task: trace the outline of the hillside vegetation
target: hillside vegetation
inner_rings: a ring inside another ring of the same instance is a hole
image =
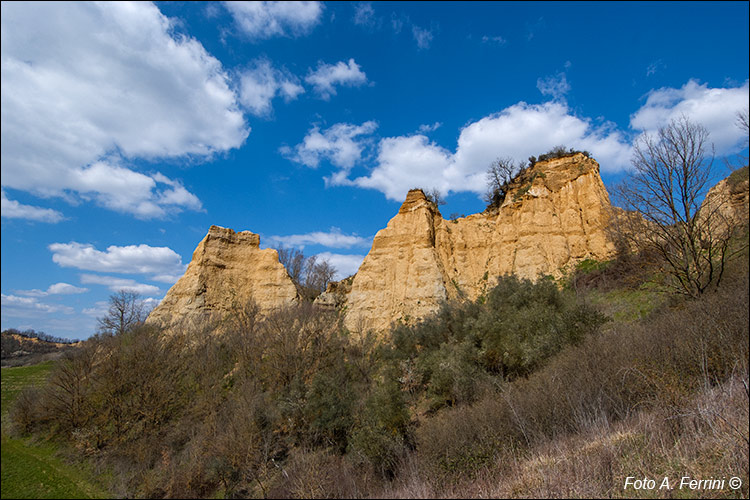
[[[586,265],[562,287],[544,278],[535,283],[506,276],[475,302],[446,303],[437,314],[413,325],[397,325],[386,343],[349,335],[334,312],[321,311],[308,304],[261,317],[252,303],[234,312],[216,333],[213,325],[165,334],[157,328],[140,326],[120,335],[94,337],[56,366],[46,387],[21,392],[12,414],[15,430],[53,439],[99,468],[112,470],[111,491],[115,496],[188,497],[543,496],[670,496],[669,491],[637,492],[623,489],[626,477],[741,477],[741,490],[682,490],[681,496],[748,496],[748,277],[746,261],[739,261],[720,288],[695,300],[669,298],[640,283],[622,283],[605,275],[622,271],[618,264]]]
[[[9,409],[20,392],[27,387],[43,386],[53,367],[52,362],[45,362],[31,366],[2,368],[2,454],[1,458],[2,498],[108,498],[107,492],[92,482],[89,474],[79,467],[70,465],[57,455],[58,447],[53,443],[41,443],[27,437],[12,437],[6,434]]]

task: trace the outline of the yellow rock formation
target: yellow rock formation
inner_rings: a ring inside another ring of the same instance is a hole
[[[750,184],[748,178],[748,165],[737,170],[710,189],[707,194],[701,208],[701,213],[705,216],[711,216],[718,219],[718,223],[714,221],[713,226],[726,227],[726,224],[734,225],[748,220],[750,205]]]
[[[375,236],[372,247],[354,278],[333,285],[315,302],[322,307],[341,308],[345,314],[345,323],[352,332],[372,329],[383,333],[394,321],[420,318],[437,310],[441,301],[459,297],[474,299],[495,284],[496,277],[510,273],[533,280],[542,275],[559,276],[569,267],[584,259],[607,259],[615,252],[605,230],[611,207],[608,195],[600,177],[598,163],[580,153],[566,157],[539,162],[515,179],[501,207],[455,220],[444,220],[434,204],[419,190],[410,191],[396,216]],[[298,301],[295,287],[273,249],[259,250],[259,236],[248,231],[236,233],[230,229],[212,226],[197,248],[185,274],[169,291],[164,299],[148,318],[148,322],[166,326],[225,316],[232,308],[254,299],[263,313]]]
[[[149,315],[147,322],[164,326],[174,326],[178,324],[198,322],[208,319],[220,319],[234,307],[246,305],[250,300],[255,301],[263,313],[290,304],[298,298],[296,288],[283,265],[279,261],[276,249],[259,249],[260,236],[249,231],[238,232],[217,226],[211,226],[207,234],[194,251],[191,262],[184,275],[168,292],[160,304]]]
[[[584,259],[605,259],[612,256],[614,248],[605,231],[611,207],[608,195],[600,176],[598,163],[582,154],[540,162],[520,176],[512,186],[500,208],[451,221],[444,220],[437,209],[420,190],[411,190],[396,216],[375,236],[372,247],[354,278],[346,303],[346,326],[354,331],[370,328],[382,332],[394,321],[422,317],[437,310],[442,300],[462,296],[474,300],[501,275],[512,273],[520,277],[535,279],[541,275],[561,276],[565,269]]]

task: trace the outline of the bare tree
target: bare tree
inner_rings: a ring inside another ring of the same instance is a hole
[[[280,263],[285,267],[289,275],[295,284],[300,283],[302,279],[302,275],[305,265],[305,257],[302,251],[292,248],[285,248],[281,247],[276,249],[278,253]]]
[[[278,248],[277,251],[279,255],[280,262],[285,266],[301,297],[306,300],[312,301],[326,289],[327,285],[333,278],[336,273],[336,269],[326,260],[318,261],[318,257],[314,255],[309,257],[305,257],[304,253],[297,249]]]
[[[105,316],[97,319],[99,327],[99,331],[106,334],[117,335],[124,333],[141,324],[146,318],[147,314],[143,303],[137,293],[122,290],[110,296],[108,312]]]
[[[336,273],[336,269],[326,260],[317,261],[317,257],[313,256],[308,260],[313,259],[313,265],[308,265],[306,280],[306,285],[316,293],[316,296],[325,291],[328,284],[333,278]]]
[[[431,189],[433,190],[425,191],[425,195],[427,199],[435,205],[435,207],[443,206],[447,203],[444,199],[441,191],[436,188]]]
[[[507,193],[509,185],[513,178],[521,170],[522,165],[515,166],[512,158],[506,157],[497,159],[491,163],[486,172],[487,190],[484,196],[484,201],[491,207],[499,206],[503,201]]]
[[[746,109],[737,112],[735,123],[745,135],[743,147],[747,148],[750,142],[750,131],[749,108],[744,108]],[[730,168],[735,169],[748,165],[748,156],[744,155],[738,155],[739,160],[739,164],[728,164]]]
[[[721,280],[727,260],[731,257],[730,245],[737,222],[725,218],[720,204],[702,203],[710,185],[714,157],[713,145],[708,142],[709,135],[706,129],[683,116],[660,129],[655,136],[646,134],[636,141],[632,160],[633,170],[614,191],[624,209],[636,212],[641,217],[621,217],[620,222],[626,224],[620,235],[627,239],[630,247],[645,254],[658,255],[667,278],[663,284],[674,291],[694,297],[700,295],[712,285],[717,285]]]

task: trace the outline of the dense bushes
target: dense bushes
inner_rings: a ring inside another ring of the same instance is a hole
[[[551,443],[573,443],[571,436],[602,435],[604,460],[624,462],[607,470],[592,469],[605,489],[592,490],[594,496],[612,493],[620,474],[634,458],[605,444],[631,434],[615,426],[648,421],[665,450],[689,431],[691,436],[724,417],[747,443],[743,417],[695,413],[696,404],[713,412],[723,411],[709,394],[735,379],[748,380],[748,282],[746,277],[728,282],[723,288],[696,301],[679,302],[652,315],[647,322],[608,323],[603,333],[595,334],[606,318],[579,300],[573,291],[543,279],[535,283],[506,276],[479,300],[444,304],[436,314],[415,325],[394,327],[391,340],[378,345],[368,335],[351,339],[336,315],[305,304],[262,317],[252,303],[223,319],[219,331],[212,325],[169,334],[142,326],[117,336],[96,336],[58,364],[45,390],[21,396],[11,417],[20,431],[52,436],[112,471],[114,495],[155,497],[260,496],[285,497],[345,497],[440,494],[474,479],[498,484],[515,474],[526,474],[518,464]],[[748,458],[742,439],[727,458],[717,459],[722,471]],[[637,453],[657,437],[639,434],[626,442],[628,453]],[[512,490],[488,489],[482,494],[512,495]],[[743,408],[738,396],[732,392],[733,408]],[[726,443],[725,434],[717,434],[716,442]]]
[[[507,385],[497,394],[489,394],[473,405],[447,410],[423,423],[417,431],[417,443],[424,468],[441,475],[451,474],[456,478],[503,458],[503,454],[514,448],[526,448],[574,433],[583,433],[590,429],[631,418],[644,411],[652,412],[672,428],[673,438],[678,439],[691,414],[687,411],[697,392],[722,385],[734,377],[748,381],[748,283],[746,275],[717,293],[655,314],[646,322],[614,325],[601,335],[588,337],[577,347],[563,352],[542,369],[528,377]]]
[[[379,451],[373,447],[392,440],[395,448],[403,445],[408,416],[389,384],[370,384],[376,375],[368,360],[369,352],[349,343],[334,314],[321,311],[306,303],[260,318],[257,307],[250,305],[223,319],[220,332],[210,327],[166,334],[155,328],[140,326],[120,335],[94,337],[58,365],[36,405],[26,398],[13,417],[21,430],[41,430],[64,440],[92,458],[114,466],[122,484],[120,494],[151,496],[205,496],[218,489],[225,494],[244,496],[266,491],[278,480],[282,465],[292,449],[329,450],[334,454],[357,452],[384,471],[395,468],[394,450]]]
[[[446,303],[437,314],[414,326],[400,325],[394,329],[392,346],[387,353],[388,358],[398,362],[402,372],[402,379],[413,381],[411,391],[424,390],[430,402],[431,409],[474,401],[482,387],[527,376],[544,364],[546,360],[568,345],[575,345],[595,330],[607,319],[587,305],[578,304],[573,294],[559,289],[553,280],[543,279],[536,283],[507,276],[499,279],[497,286],[475,302]]]

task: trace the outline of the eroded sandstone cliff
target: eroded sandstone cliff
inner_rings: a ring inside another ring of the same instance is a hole
[[[346,300],[346,325],[354,331],[370,328],[383,332],[393,321],[422,317],[436,310],[443,299],[461,296],[472,299],[477,297],[501,275],[512,273],[522,277],[534,279],[541,275],[560,276],[567,267],[587,258],[606,259],[614,253],[614,247],[605,230],[611,207],[608,195],[600,176],[598,163],[583,153],[537,163],[515,181],[499,209],[449,221],[443,219],[436,206],[427,199],[421,190],[411,190],[396,216],[375,236],[372,247],[354,278]]]
[[[199,322],[209,318],[220,319],[234,307],[241,307],[252,300],[265,312],[290,304],[298,298],[296,288],[283,265],[279,261],[276,249],[259,249],[260,236],[249,231],[238,232],[217,226],[211,226],[207,234],[194,251],[191,261],[184,275],[168,292],[160,304],[149,315],[147,322],[164,326]]]
[[[513,273],[521,277],[534,279],[541,275],[559,276],[570,266],[586,258],[607,259],[615,250],[605,231],[611,207],[608,195],[600,177],[598,163],[581,153],[538,163],[518,177],[511,186],[501,206],[456,220],[445,220],[420,189],[410,191],[396,216],[375,237],[371,249],[354,277],[331,286],[315,303],[322,306],[342,309],[347,327],[354,332],[370,329],[382,332],[394,321],[420,318],[437,310],[441,301],[458,297],[474,299],[494,284],[497,276]],[[253,300],[266,312],[298,300],[296,288],[273,249],[259,249],[259,235],[213,226],[197,248],[185,274],[169,291],[163,301],[149,316],[148,322],[169,326],[184,322],[195,322],[209,317],[221,319],[235,307]]]
[[[726,178],[722,180],[709,190],[700,210],[706,216],[710,215],[719,219],[719,226],[734,225],[748,219],[748,212],[750,208],[750,183],[748,177],[748,165],[736,170]]]

